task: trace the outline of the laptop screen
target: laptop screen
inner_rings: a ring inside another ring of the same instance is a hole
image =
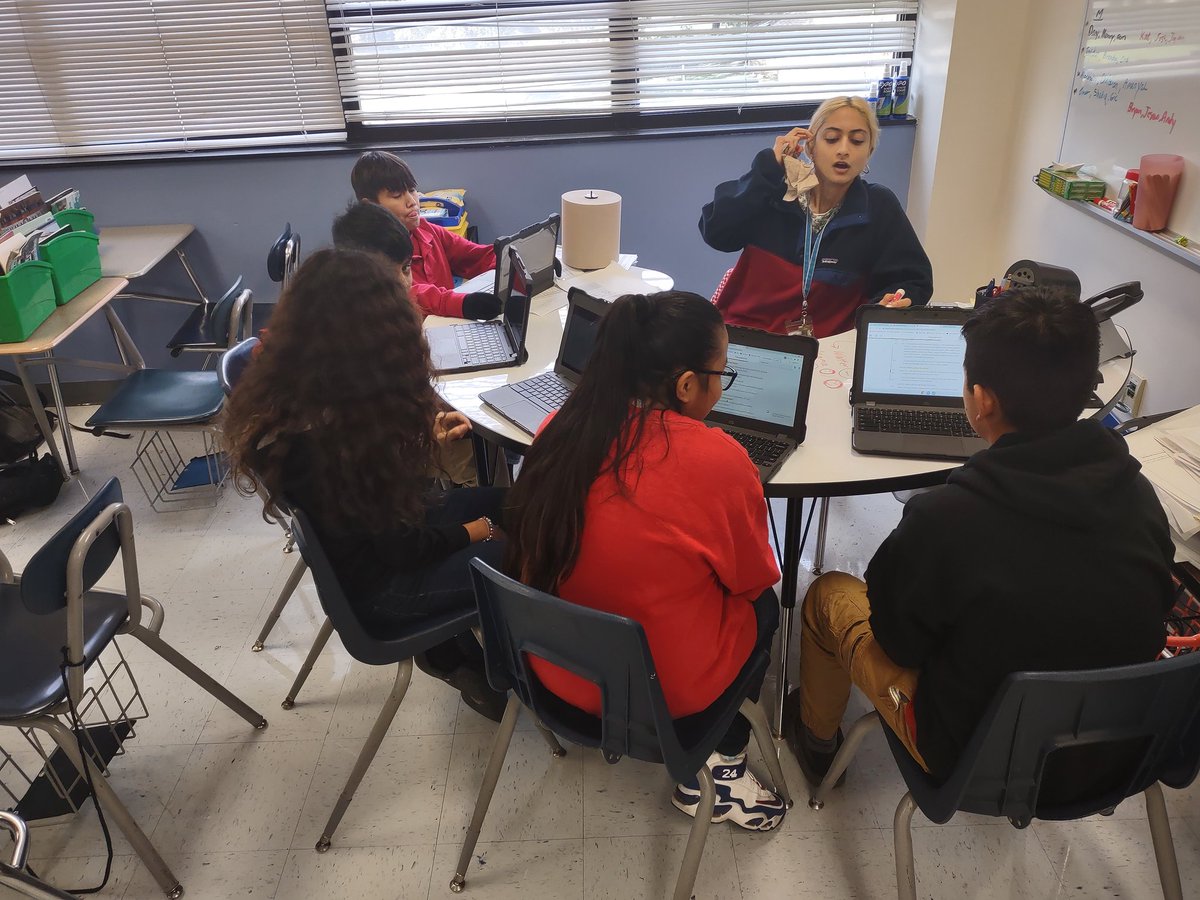
[[[497,265],[495,280],[495,291],[503,300],[508,284],[508,250],[513,247],[519,252],[529,273],[529,288],[532,297],[553,286],[555,253],[558,241],[560,217],[557,213],[540,222],[532,225],[513,235],[500,238],[494,243]]]
[[[939,398],[960,398],[963,390],[963,364],[965,348],[961,322],[930,323],[874,321],[867,323],[865,356],[862,372],[862,390],[864,394],[874,394]]]
[[[569,306],[555,371],[573,382],[578,382],[594,349],[600,325],[609,304],[594,298],[580,290],[572,288],[569,295]]]
[[[813,367],[817,351],[817,342],[812,338],[774,335],[755,330],[729,326],[728,367],[736,371],[737,377],[730,389],[725,391],[710,415],[712,421],[775,433],[787,432],[799,441],[803,440],[806,413]]]
[[[530,288],[528,274],[515,250],[510,249],[510,261],[508,279],[508,290],[503,301],[503,323],[510,336],[514,348],[519,352],[524,346],[530,310]]]

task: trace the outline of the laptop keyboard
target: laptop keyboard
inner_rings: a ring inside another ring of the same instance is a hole
[[[856,427],[859,431],[975,437],[975,433],[964,412],[958,411],[921,410],[860,407],[856,411]]]
[[[464,365],[510,357],[511,353],[504,338],[504,331],[493,323],[475,323],[455,326],[455,335]]]
[[[775,464],[789,448],[789,443],[762,436],[739,431],[725,431],[746,449],[752,461],[760,467],[769,467]]]
[[[570,390],[566,384],[553,373],[545,373],[509,386],[524,398],[550,412],[560,409],[570,394]]]

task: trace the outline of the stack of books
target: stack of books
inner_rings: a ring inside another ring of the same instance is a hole
[[[54,221],[54,213],[80,206],[79,190],[67,189],[46,201],[27,176],[21,176],[0,188],[0,275],[7,274],[15,265],[38,258],[38,249],[41,244],[71,229],[70,225],[60,225]]]

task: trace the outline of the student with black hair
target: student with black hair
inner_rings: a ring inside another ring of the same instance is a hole
[[[351,184],[357,199],[384,207],[408,229],[413,243],[412,264],[412,298],[424,314],[487,320],[500,314],[500,303],[495,294],[487,292],[464,294],[454,291],[454,277],[468,278],[496,268],[495,252],[492,246],[476,244],[422,219],[416,179],[410,167],[395,154],[384,151],[368,151],[360,156],[351,173]]]
[[[949,475],[947,484],[908,501],[899,524],[874,555],[863,581],[840,572],[823,575],[812,584],[803,603],[799,685],[785,703],[784,733],[810,782],[818,783],[828,770],[841,739],[840,725],[852,684],[858,685],[919,764],[938,779],[948,777],[1002,680],[1013,671],[1080,670],[1154,660],[1165,643],[1164,617],[1172,604],[1172,546],[1164,511],[1122,438],[1092,419],[1078,420],[1092,389],[1098,358],[1098,328],[1091,309],[1067,296],[1031,287],[991,303],[965,324],[964,401],[973,428],[990,444]],[[1093,766],[1072,774],[1086,780]]]
[[[678,718],[705,710],[730,686],[755,647],[768,645],[778,624],[778,607],[772,586],[780,577],[768,539],[765,504],[757,469],[734,439],[702,422],[735,374],[727,369],[727,333],[718,310],[700,296],[682,291],[618,298],[602,321],[594,350],[579,386],[534,440],[510,496],[508,570],[525,583],[584,606],[631,617],[644,627],[670,713]],[[718,793],[712,821],[730,820],[747,829],[768,830],[781,822],[786,808],[778,796],[762,787],[745,763],[750,724],[740,714],[709,760]],[[595,685],[541,659],[532,664],[548,689],[575,706],[599,715],[601,698]],[[698,782],[678,785],[671,802],[693,816],[700,798]]]

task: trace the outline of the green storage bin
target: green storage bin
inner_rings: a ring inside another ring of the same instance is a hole
[[[56,307],[52,265],[43,261],[28,261],[15,267],[7,274],[0,277],[0,342],[7,343],[24,341],[53,313]]]
[[[62,306],[101,277],[101,267],[98,245],[99,239],[96,234],[83,231],[73,231],[60,235],[39,247],[39,256],[51,264],[56,302]]]
[[[97,233],[94,214],[85,208],[71,208],[54,213],[54,220],[61,225],[70,225],[74,231]]]

